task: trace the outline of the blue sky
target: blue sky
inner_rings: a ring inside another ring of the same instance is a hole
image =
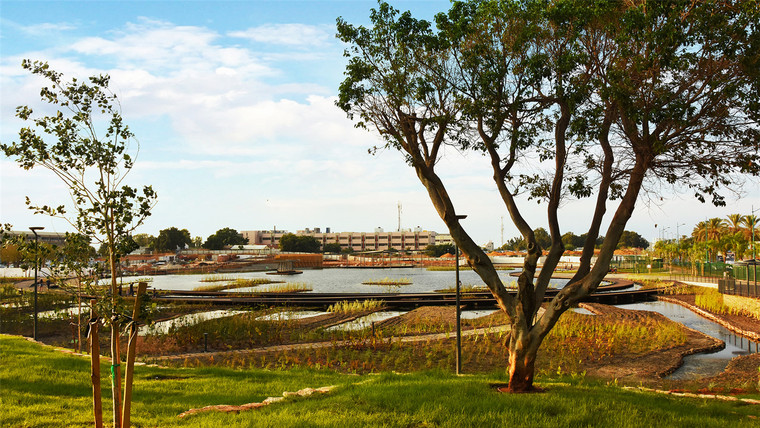
[[[372,157],[366,150],[379,141],[376,135],[357,129],[334,104],[345,63],[340,42],[335,38],[335,19],[340,16],[352,23],[367,24],[369,11],[377,3],[366,1],[0,1],[0,137],[4,143],[16,140],[21,123],[13,117],[16,105],[38,106],[40,82],[20,68],[22,58],[43,60],[69,78],[104,73],[111,75],[111,86],[120,99],[124,118],[137,136],[141,147],[136,165],[130,176],[131,184],[151,184],[160,196],[152,215],[137,232],[155,234],[167,227],[187,228],[193,236],[206,237],[222,227],[248,230],[276,228],[294,231],[308,227],[330,227],[334,231],[372,231],[376,226],[395,231],[398,224],[398,203],[402,204],[401,226],[446,232],[417,178],[398,153],[386,151]],[[487,162],[481,156],[448,150],[438,168],[446,180],[458,211],[470,215],[464,224],[478,243],[501,243],[501,220],[504,216],[504,239],[517,235],[491,181]],[[72,230],[63,221],[32,215],[23,204],[27,195],[34,202],[58,205],[69,201],[66,189],[45,170],[23,171],[5,157],[0,160],[0,220],[22,230],[37,224],[52,232]],[[689,195],[669,197],[638,207],[628,226],[653,241],[666,226],[665,235],[674,235],[677,224],[682,235],[701,219],[737,212],[748,214],[751,206],[760,207],[760,193],[756,182],[749,182],[741,197],[730,199],[728,208],[716,208],[693,201]],[[584,232],[592,203],[583,201],[565,204],[561,218],[563,231]],[[409,9],[418,17],[429,18],[448,7],[448,1],[392,1],[398,9]],[[537,227],[546,225],[543,206],[526,205],[527,218]]]

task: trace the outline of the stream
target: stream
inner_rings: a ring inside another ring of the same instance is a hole
[[[688,356],[684,358],[683,365],[666,378],[677,380],[688,380],[717,375],[724,370],[732,358],[737,356],[760,352],[760,343],[748,339],[737,335],[725,328],[696,314],[688,309],[676,304],[659,301],[620,305],[617,306],[626,309],[658,312],[671,320],[682,324],[688,327],[723,341],[726,345],[725,349],[711,353],[702,353]]]

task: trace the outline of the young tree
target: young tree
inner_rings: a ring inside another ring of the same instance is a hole
[[[724,203],[719,190],[740,174],[759,174],[758,102],[748,95],[758,90],[758,36],[752,23],[758,22],[758,11],[747,2],[695,3],[690,1],[624,2],[564,0],[552,1],[482,1],[455,2],[448,13],[436,16],[437,29],[383,3],[370,13],[372,27],[353,26],[338,18],[339,38],[350,45],[345,54],[349,59],[337,104],[361,127],[377,129],[386,147],[399,150],[415,172],[459,248],[509,318],[509,390],[532,390],[536,353],[563,312],[599,287],[640,195],[647,190],[647,183],[663,182],[692,189],[701,201],[708,195],[716,205]],[[528,251],[515,295],[508,293],[487,255],[476,245],[464,228],[437,167],[443,145],[481,152],[491,161],[491,174],[505,208],[526,242]],[[570,198],[593,198],[578,272],[541,312],[548,283],[564,251],[559,220],[561,202]],[[520,193],[546,204],[549,240],[543,266],[537,274],[537,263],[544,249],[523,213]],[[610,199],[618,201],[594,265],[590,264]]]
[[[119,338],[120,322],[117,306],[117,294],[118,258],[129,248],[126,237],[149,216],[157,196],[149,185],[139,190],[126,184],[124,180],[134,165],[135,139],[133,134],[123,122],[117,97],[109,90],[109,76],[91,76],[86,82],[75,79],[65,81],[62,74],[53,70],[44,62],[24,60],[21,67],[47,80],[50,86],[43,87],[40,93],[42,101],[58,110],[51,115],[36,115],[30,106],[21,106],[16,109],[17,117],[31,124],[19,130],[19,140],[10,144],[1,144],[0,148],[6,156],[13,157],[23,169],[41,167],[53,172],[68,188],[72,201],[72,214],[63,206],[33,205],[27,197],[27,205],[36,212],[65,219],[81,235],[104,245],[107,252],[111,281],[109,300],[110,308],[113,406],[114,426],[121,425],[121,380]]]

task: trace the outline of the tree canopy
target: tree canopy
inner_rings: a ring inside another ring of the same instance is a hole
[[[382,3],[370,13],[371,26],[354,26],[338,18],[338,36],[349,45],[345,52],[348,62],[337,103],[359,127],[377,130],[385,148],[398,150],[414,171],[466,259],[488,287],[510,320],[509,359],[510,390],[531,390],[536,350],[564,311],[599,286],[640,196],[659,185],[689,191],[702,201],[725,204],[723,191],[741,181],[743,174],[759,175],[760,103],[755,96],[760,88],[760,43],[756,27],[760,17],[756,1],[700,2],[672,0],[635,2],[562,0],[482,1],[454,2],[449,11],[436,16],[435,25]],[[509,215],[526,242],[528,251],[515,295],[508,292],[487,256],[464,229],[438,167],[444,146],[483,154],[491,163],[488,172]],[[580,266],[574,277],[553,299],[542,316],[538,313],[551,277],[565,249],[559,219],[564,200],[592,198]],[[540,242],[524,213],[525,203],[545,203],[550,242]],[[609,204],[614,208],[595,265],[590,264]],[[540,272],[535,268],[544,248],[549,250]]]
[[[155,240],[154,245],[155,249],[159,251],[176,251],[179,249],[183,249],[187,246],[191,246],[193,242],[189,232],[186,228],[181,230],[175,227],[169,227],[171,228],[164,229],[160,231],[158,236]]]
[[[433,245],[428,245],[425,249],[425,254],[431,257],[440,257],[445,254],[456,254],[456,246],[452,244],[435,244]]]
[[[320,251],[321,244],[314,236],[298,235],[287,233],[282,236],[279,241],[280,250],[287,252],[295,252],[316,253]]]
[[[234,229],[228,228],[221,228],[213,234],[209,236],[203,244],[204,248],[212,250],[222,250],[225,246],[246,245],[249,241]]]

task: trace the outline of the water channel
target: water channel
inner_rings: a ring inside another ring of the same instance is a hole
[[[682,366],[668,377],[668,379],[683,380],[712,376],[716,375],[724,370],[732,358],[737,356],[760,352],[759,343],[737,335],[725,328],[696,314],[688,309],[679,305],[667,302],[658,301],[633,304],[617,305],[625,309],[658,312],[673,321],[678,322],[688,327],[723,341],[726,345],[725,349],[717,352],[697,354],[685,357]]]

